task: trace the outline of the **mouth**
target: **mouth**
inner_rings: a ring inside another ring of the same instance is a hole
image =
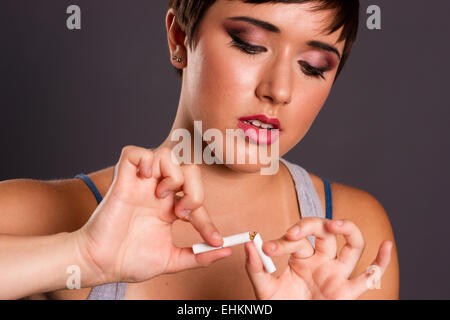
[[[256,128],[260,128],[270,130],[280,130],[281,132],[281,128],[280,121],[276,118],[268,118],[267,116],[260,114],[262,115],[252,115],[254,116],[243,117],[239,118],[239,120],[249,125],[251,125],[255,127]]]
[[[269,118],[264,115],[252,115],[254,116],[243,117],[239,118],[238,127],[244,131],[245,136],[249,138],[249,141],[258,144],[270,145],[276,141],[277,141],[282,130],[281,129],[280,121],[275,118]]]

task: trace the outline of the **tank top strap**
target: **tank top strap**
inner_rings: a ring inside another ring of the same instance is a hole
[[[319,217],[324,218],[325,214],[321,203],[316,190],[310,177],[308,172],[304,169],[298,165],[290,162],[282,158],[279,159],[286,165],[289,170],[295,185],[298,201],[299,206],[301,214],[301,218],[312,217]]]
[[[314,217],[326,218],[326,215],[320,200],[317,192],[314,186],[310,176],[308,172],[300,166],[296,164],[290,162],[282,158],[279,159],[285,164],[289,171],[293,179],[297,195],[298,204],[300,209],[301,217],[299,218]],[[315,236],[309,236],[307,237],[315,248]],[[330,204],[331,207],[331,201],[329,199]]]
[[[102,200],[102,197],[100,193],[91,179],[85,174],[79,174],[74,177],[77,178],[82,179],[86,184],[94,195],[99,205]]]
[[[332,219],[332,200],[331,185],[330,181],[324,178],[321,178],[324,184],[325,193],[326,201],[326,219]]]

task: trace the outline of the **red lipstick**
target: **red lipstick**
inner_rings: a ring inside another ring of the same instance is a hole
[[[280,121],[276,118],[270,118],[262,114],[258,114],[260,115],[255,115],[244,117],[239,118],[238,127],[244,131],[245,136],[249,138],[250,141],[259,144],[270,145],[276,141],[277,141],[282,130],[281,129]]]
[[[269,118],[265,115],[261,114],[257,115],[254,115],[246,117],[242,117],[238,119],[244,121],[257,120],[258,120],[264,123],[273,125],[274,129],[277,129],[281,131],[281,127],[280,122],[277,118]]]

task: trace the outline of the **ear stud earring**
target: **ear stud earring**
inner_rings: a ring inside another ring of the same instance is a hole
[[[182,63],[182,58],[180,58],[174,55],[173,58],[173,60],[175,60],[180,63],[181,61]]]

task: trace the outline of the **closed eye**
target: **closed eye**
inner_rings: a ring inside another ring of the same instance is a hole
[[[252,45],[244,41],[235,35],[236,34],[229,33],[229,34],[232,39],[231,45],[238,48],[242,51],[248,54],[252,55],[267,51],[267,49],[261,46],[258,46]]]
[[[329,70],[325,69],[324,69],[311,66],[310,64],[305,61],[300,61],[298,62],[301,67],[303,72],[308,76],[316,77],[320,77],[325,80],[324,73],[325,72]]]
[[[244,41],[232,33],[228,32],[229,36],[233,39],[230,45],[237,48],[243,52],[250,55],[255,55],[263,52],[267,52],[267,49],[265,47],[252,45]],[[300,61],[298,62],[301,67],[303,73],[308,76],[317,78],[321,78],[325,80],[324,73],[329,69],[324,69],[311,66],[310,64],[305,61]]]

